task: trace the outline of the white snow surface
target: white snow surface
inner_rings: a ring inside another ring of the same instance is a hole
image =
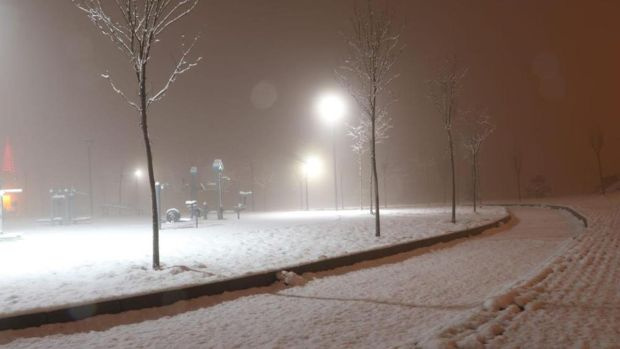
[[[288,347],[319,348],[337,347],[376,348],[429,346],[450,348],[457,344],[479,347],[483,345],[478,339],[496,339],[506,328],[502,322],[485,322],[476,327],[474,339],[467,335],[461,341],[455,328],[475,317],[488,306],[494,314],[504,312],[510,316],[522,311],[514,302],[535,304],[537,296],[526,292],[513,292],[516,286],[535,279],[549,267],[549,263],[570,250],[574,242],[587,239],[576,221],[560,211],[527,208],[514,210],[516,219],[500,228],[490,230],[480,236],[318,274],[289,275],[304,281],[292,283],[301,286],[287,287],[284,282],[267,288],[243,291],[214,297],[205,297],[164,307],[96,317],[68,324],[58,324],[23,330],[0,332],[0,342],[11,348],[261,348]],[[521,336],[527,342],[528,336]]]
[[[507,289],[500,295],[490,299],[470,317],[454,324],[436,335],[434,341],[429,341],[431,348],[438,342],[448,346],[502,348],[620,348],[620,192],[601,196],[579,197],[545,200],[545,203],[559,204],[573,208],[588,218],[589,228],[571,240],[557,255],[541,266],[529,277]],[[492,333],[485,330],[490,327],[498,329]]]
[[[63,226],[48,226],[42,225],[26,228],[11,227],[22,235],[22,239],[0,242],[0,317],[85,303],[208,282],[266,270],[276,270],[297,264],[446,233],[484,224],[502,217],[507,213],[501,207],[486,207],[475,214],[465,207],[458,210],[459,224],[449,224],[449,208],[434,208],[382,209],[382,237],[374,237],[374,218],[365,211],[322,211],[243,214],[241,219],[200,221],[199,229],[191,228],[165,229],[160,232],[162,271],[152,271],[151,266],[151,234],[148,218],[138,221],[119,221],[102,224]]]

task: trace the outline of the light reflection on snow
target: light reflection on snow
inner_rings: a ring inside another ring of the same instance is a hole
[[[164,269],[156,272],[151,269],[151,234],[149,218],[102,221],[98,223],[67,226],[36,225],[28,227],[11,226],[11,231],[21,233],[23,239],[0,242],[0,279],[4,285],[0,289],[0,316],[23,308],[44,307],[87,299],[104,299],[122,294],[188,285],[276,268],[430,236],[465,227],[502,216],[505,212],[500,208],[485,208],[476,216],[466,209],[459,212],[460,221],[456,226],[448,222],[449,208],[405,208],[382,210],[384,234],[380,239],[373,235],[374,219],[366,210],[327,210],[257,213],[244,213],[241,220],[231,217],[223,221],[212,220],[201,221],[198,229],[188,227],[162,230],[160,234],[161,259]]]

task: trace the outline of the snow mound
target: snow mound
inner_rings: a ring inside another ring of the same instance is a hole
[[[484,309],[491,311],[498,311],[507,308],[510,304],[514,303],[515,298],[518,294],[516,290],[512,290],[504,294],[486,300],[483,305]]]
[[[299,286],[303,285],[307,282],[306,281],[303,277],[299,275],[294,272],[284,270],[279,272],[276,275],[277,279],[285,284],[285,285],[290,286]]]

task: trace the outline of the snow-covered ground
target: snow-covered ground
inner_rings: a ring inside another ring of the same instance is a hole
[[[453,346],[503,348],[535,347],[540,348],[620,348],[620,192],[603,196],[580,197],[549,200],[545,202],[570,206],[586,216],[590,226],[584,233],[577,236],[556,256],[543,266],[532,276],[503,291],[500,296],[489,300],[470,317],[451,326],[436,336],[436,343],[441,343],[445,348]]]
[[[221,348],[244,347],[250,348],[297,347],[315,348],[334,347],[366,347],[370,348],[413,347],[422,343],[432,343],[436,333],[443,333],[452,323],[464,321],[478,313],[481,304],[497,295],[503,294],[519,280],[529,279],[542,266],[567,251],[575,236],[579,237],[583,230],[577,222],[562,212],[543,209],[513,209],[517,218],[512,223],[473,238],[314,275],[304,274],[307,283],[302,286],[287,288],[282,285],[213,297],[206,297],[165,307],[96,317],[69,324],[50,325],[26,330],[0,332],[0,338],[11,348],[127,348]]]
[[[486,223],[504,216],[506,210],[497,207],[484,209],[474,215],[469,207],[458,211],[459,224],[454,225],[448,222],[450,212],[445,208],[418,208],[385,210],[383,214],[383,236],[375,239],[373,231],[373,218],[364,211],[327,211],[245,214],[241,220],[201,221],[199,229],[189,228],[167,229],[161,231],[161,259],[165,270],[151,271],[151,239],[148,221],[134,222],[125,221],[90,225],[58,226],[10,227],[24,236],[21,240],[0,242],[0,317],[123,296],[211,281],[269,269],[277,269],[292,265],[386,245],[427,237]]]

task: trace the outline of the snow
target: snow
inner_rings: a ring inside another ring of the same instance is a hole
[[[164,268],[161,272],[151,270],[151,237],[147,217],[142,221],[116,221],[93,225],[14,227],[10,230],[22,233],[22,240],[0,242],[0,317],[46,309],[52,309],[71,304],[79,304],[128,295],[207,282],[265,270],[276,270],[300,263],[427,237],[486,223],[504,216],[505,210],[497,207],[485,208],[478,214],[472,214],[470,207],[459,210],[459,223],[455,225],[448,222],[449,212],[447,208],[430,208],[391,209],[382,211],[383,237],[374,238],[374,219],[368,213],[359,211],[323,211],[244,214],[241,220],[201,221],[199,229],[191,228],[167,229],[161,231],[161,258]],[[290,283],[297,284],[301,280],[289,279]]]
[[[553,209],[513,209],[517,218],[513,222],[475,237],[322,273],[302,275],[305,285],[288,288],[283,282],[266,288],[236,292],[213,297],[205,297],[164,307],[96,317],[69,324],[50,325],[25,330],[0,332],[0,344],[5,343],[8,348],[47,348],[51,347],[74,348],[167,348],[172,347],[193,348],[354,347],[368,348],[428,346],[446,348],[458,346],[478,347],[510,330],[509,326],[498,320],[484,322],[465,336],[457,336],[462,330],[459,323],[468,323],[480,313],[482,304],[488,299],[507,294],[516,285],[538,273],[539,269],[564,251],[583,230],[573,219]],[[522,311],[512,303],[502,311],[513,317]]]
[[[620,344],[620,234],[618,230],[620,220],[620,193],[601,196],[578,197],[547,200],[547,203],[569,206],[588,218],[589,228],[573,239],[552,258],[538,268],[536,273],[504,290],[505,295],[510,294],[514,296],[502,304],[497,303],[497,298],[488,300],[470,317],[454,324],[438,334],[434,341],[462,343],[476,339],[478,345],[489,348],[520,347],[563,348],[575,347],[584,348],[617,348]],[[484,331],[491,324],[501,324],[503,331],[491,336],[484,336]],[[508,302],[513,304],[503,308]]]

